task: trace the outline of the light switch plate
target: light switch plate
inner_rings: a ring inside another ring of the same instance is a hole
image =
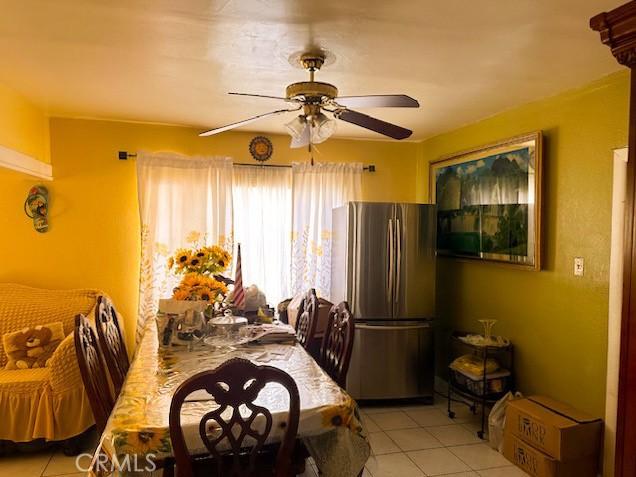
[[[577,276],[584,276],[584,258],[582,257],[575,257],[574,260],[574,275]]]

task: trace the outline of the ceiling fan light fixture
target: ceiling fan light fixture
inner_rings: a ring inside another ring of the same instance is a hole
[[[306,123],[303,132],[298,136],[292,136],[290,147],[291,149],[305,147],[309,145],[311,141],[311,137],[310,126]]]
[[[311,137],[310,125],[307,120],[306,116],[300,115],[285,125],[292,138],[290,146],[292,148],[298,148],[306,146],[310,143]]]
[[[289,122],[285,124],[285,126],[292,138],[299,138],[307,127],[307,118],[303,115],[299,115]]]
[[[318,144],[325,141],[335,133],[337,124],[335,120],[327,117],[324,113],[320,112],[312,118],[311,141],[314,144]]]

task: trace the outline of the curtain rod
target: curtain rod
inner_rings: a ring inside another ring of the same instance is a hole
[[[255,167],[263,167],[286,168],[291,168],[291,165],[267,164],[235,163],[233,163],[234,166]],[[130,153],[126,151],[118,151],[118,160],[125,160],[137,157],[137,153]],[[370,172],[376,172],[376,166],[373,164],[363,167],[363,170]]]

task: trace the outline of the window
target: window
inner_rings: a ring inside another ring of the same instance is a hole
[[[279,167],[235,166],[233,174],[233,185],[232,189],[233,205],[234,243],[241,245],[243,283],[245,287],[255,284],[265,293],[268,302],[272,307],[290,295],[292,197],[292,172],[290,168]]]

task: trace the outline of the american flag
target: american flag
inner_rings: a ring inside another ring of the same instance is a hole
[[[245,308],[245,294],[242,282],[241,254],[240,243],[239,245],[238,243],[236,263],[235,278],[233,297],[233,304],[237,309],[242,310]]]

